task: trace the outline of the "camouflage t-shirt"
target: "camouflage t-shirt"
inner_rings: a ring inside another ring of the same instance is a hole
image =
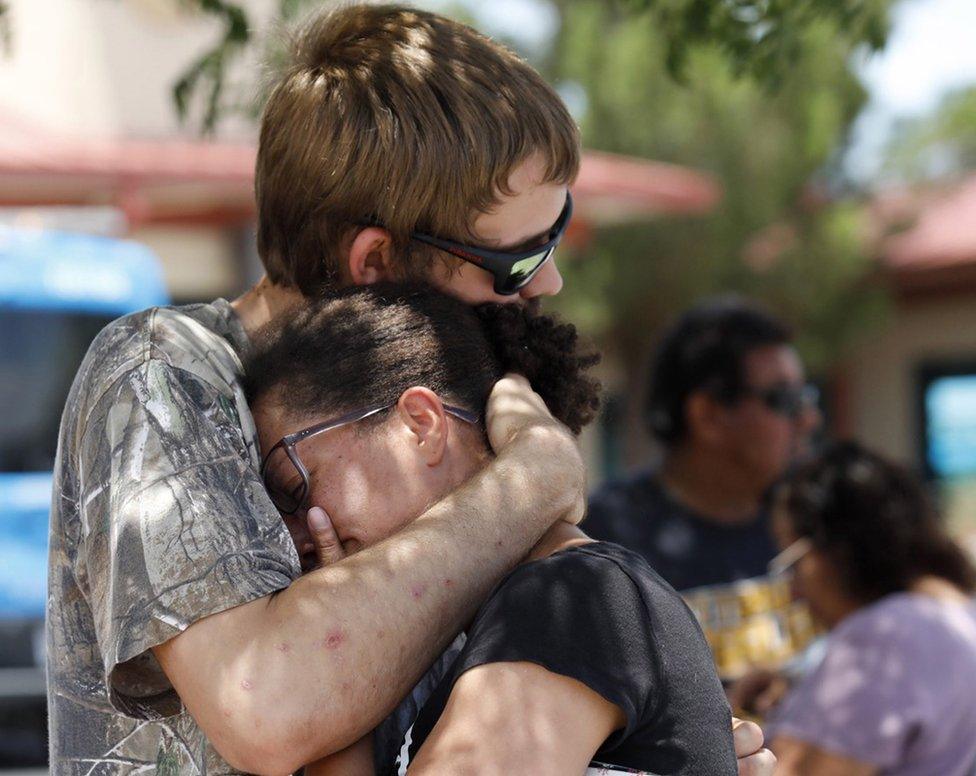
[[[228,302],[219,300],[213,304],[154,309],[123,318],[107,327],[92,344],[72,387],[61,425],[51,518],[47,636],[51,771],[59,774],[232,773],[189,716],[150,650],[202,618],[286,588],[301,571],[288,531],[267,496],[259,476],[256,432],[240,386],[241,354],[248,344],[245,333]]]

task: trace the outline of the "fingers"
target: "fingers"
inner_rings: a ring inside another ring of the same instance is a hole
[[[513,439],[520,429],[533,424],[552,424],[556,423],[541,397],[533,391],[527,379],[522,375],[508,374],[496,383],[489,397],[486,409],[486,430],[491,444],[496,453]]]
[[[325,510],[319,507],[313,507],[308,510],[307,521],[308,529],[312,539],[319,565],[324,566],[337,562],[345,557],[345,553],[330,519]]]
[[[757,752],[762,748],[764,741],[763,733],[759,725],[753,722],[732,717],[732,722],[734,746],[737,758],[742,758]]]
[[[739,776],[772,776],[775,769],[776,759],[772,752],[763,748],[764,738],[761,728],[756,723],[733,718],[732,722],[734,746],[737,758]]]
[[[775,772],[777,760],[771,751],[767,749],[761,749],[760,751],[743,759],[737,760],[738,768],[738,776],[772,776]]]

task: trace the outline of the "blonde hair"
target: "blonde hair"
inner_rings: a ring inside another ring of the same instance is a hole
[[[374,221],[389,229],[403,276],[416,275],[431,259],[426,251],[409,249],[409,234],[416,230],[470,242],[473,214],[488,210],[507,189],[509,175],[518,164],[535,155],[544,162],[544,182],[570,184],[578,172],[580,157],[578,129],[558,95],[528,64],[504,47],[464,25],[432,13],[401,6],[357,4],[334,9],[314,18],[297,37],[290,65],[272,91],[263,114],[256,171],[259,251],[270,280],[314,296],[338,285],[342,241],[354,228]]]

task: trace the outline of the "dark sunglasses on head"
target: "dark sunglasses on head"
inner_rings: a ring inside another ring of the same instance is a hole
[[[411,232],[411,239],[435,247],[463,260],[474,264],[493,275],[494,281],[494,292],[500,295],[512,295],[528,284],[552,255],[563,236],[572,215],[573,203],[571,195],[567,192],[566,203],[561,213],[549,232],[549,239],[543,244],[526,251],[510,252],[474,247],[420,232]]]
[[[746,388],[741,395],[753,397],[762,402],[770,411],[788,418],[795,419],[808,409],[815,408],[819,402],[819,390],[814,384],[804,385],[779,385],[764,389],[754,388]]]

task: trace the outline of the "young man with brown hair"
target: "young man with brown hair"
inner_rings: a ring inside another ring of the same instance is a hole
[[[260,251],[269,276],[236,301],[148,311],[115,322],[98,337],[78,374],[62,421],[51,530],[48,625],[51,772],[285,773],[349,744],[374,727],[403,698],[492,587],[556,520],[581,517],[585,474],[571,435],[554,420],[523,380],[505,379],[497,385],[484,418],[496,461],[399,534],[344,561],[301,575],[302,569],[343,556],[324,511],[313,506],[306,514],[307,530],[292,538],[260,482],[257,438],[241,387],[241,358],[252,332],[314,295],[338,286],[409,276],[421,277],[467,301],[531,301],[562,287],[551,253],[572,209],[567,189],[580,164],[576,128],[556,94],[521,60],[476,32],[439,16],[396,6],[347,6],[314,21],[299,39],[293,64],[273,90],[263,118],[256,178]]]

